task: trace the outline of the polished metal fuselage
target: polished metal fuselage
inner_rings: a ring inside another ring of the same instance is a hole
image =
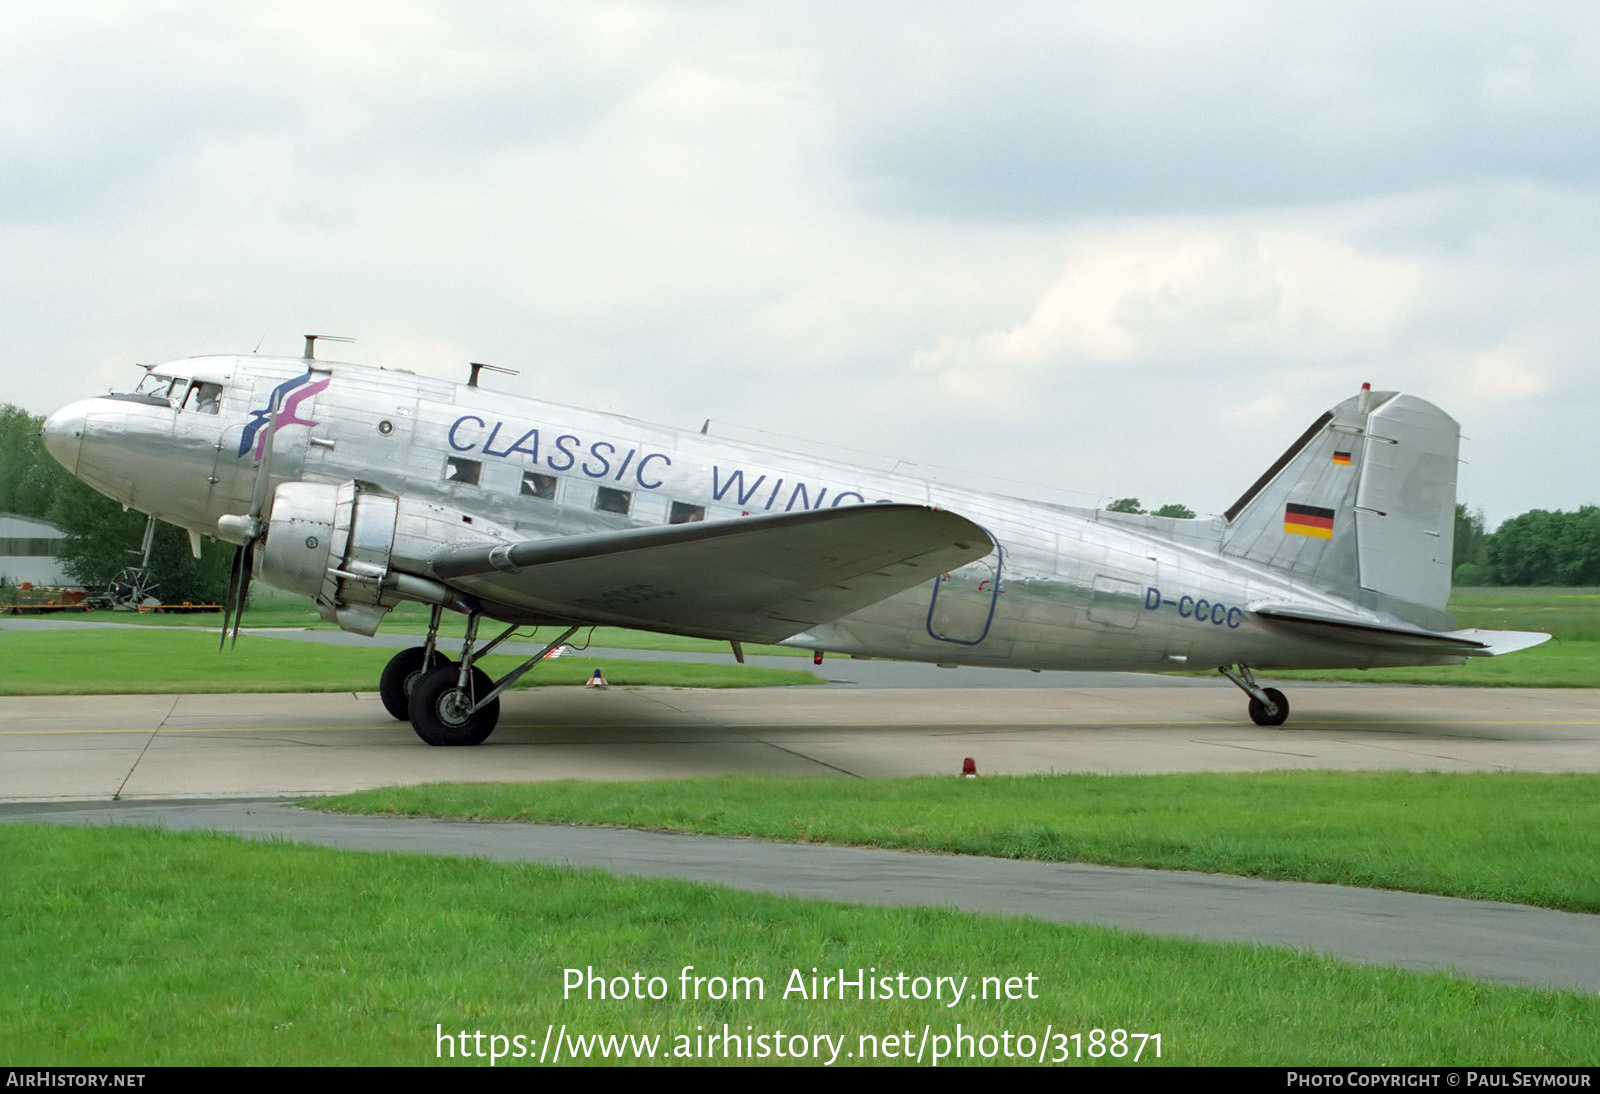
[[[530,540],[664,523],[892,501],[949,508],[983,526],[997,545],[988,558],[788,640],[788,644],[824,652],[968,665],[1132,671],[1205,670],[1232,663],[1264,667],[1336,667],[1452,663],[1461,659],[1285,633],[1250,616],[1252,603],[1296,604],[1386,618],[1267,566],[1222,553],[1223,521],[1139,518],[986,493],[411,374],[407,372],[298,358],[223,356],[172,361],[151,371],[183,381],[186,398],[99,397],[73,404],[50,418],[44,434],[51,451],[79,477],[125,505],[204,535],[216,536],[219,518],[249,507],[266,416],[275,389],[284,397],[271,457],[271,480],[369,484],[381,492],[444,506]],[[202,382],[222,387],[214,412],[194,399]]]

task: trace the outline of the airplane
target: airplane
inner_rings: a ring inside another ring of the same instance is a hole
[[[502,693],[584,626],[611,625],[727,641],[740,662],[743,642],[776,643],[824,654],[1038,670],[1175,671],[1214,668],[1243,691],[1255,724],[1284,725],[1288,698],[1256,680],[1256,670],[1456,664],[1538,645],[1548,634],[1456,629],[1445,604],[1450,590],[1459,425],[1440,409],[1410,394],[1362,389],[1323,414],[1217,518],[1185,519],[1119,513],[970,490],[481,388],[478,362],[465,383],[315,357],[317,335],[308,335],[301,358],[218,354],[149,365],[133,390],[78,401],[47,417],[43,444],[72,474],[124,505],[187,529],[197,558],[203,536],[236,545],[222,632],[236,636],[251,577],[315,599],[321,618],[368,637],[402,600],[432,607],[425,641],[390,660],[378,684],[383,706],[431,745],[476,745],[495,729]],[[493,681],[478,662],[523,627],[549,625],[560,632],[542,651]],[[436,648],[445,611],[466,616],[459,661]],[[478,641],[484,618],[505,625],[496,638]]]

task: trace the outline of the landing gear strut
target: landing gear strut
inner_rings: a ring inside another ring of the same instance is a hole
[[[408,714],[417,735],[431,746],[478,745],[491,734],[498,721],[500,695],[551,652],[578,631],[578,626],[571,626],[549,644],[498,681],[492,680],[474,663],[514,634],[520,627],[514,623],[480,650],[474,650],[480,613],[472,612],[468,617],[460,663],[444,663],[419,678],[409,696]]]
[[[405,649],[396,654],[386,666],[380,679],[379,688],[380,697],[386,710],[397,720],[408,720],[410,698],[420,680],[441,665],[453,666],[457,663],[436,650],[436,642],[443,609],[436,605],[432,609],[426,641],[423,646]]]
[[[1280,726],[1287,720],[1290,708],[1288,701],[1282,692],[1273,688],[1263,688],[1258,684],[1247,666],[1240,664],[1236,672],[1228,666],[1219,666],[1219,671],[1249,696],[1248,710],[1253,723],[1262,726]]]

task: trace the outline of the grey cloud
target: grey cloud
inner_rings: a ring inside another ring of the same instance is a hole
[[[1001,5],[990,22],[971,22],[930,57],[910,37],[899,51],[887,35],[875,39],[881,63],[841,86],[848,152],[879,211],[1018,219],[1113,213],[1211,212],[1256,206],[1338,201],[1395,191],[1513,178],[1589,185],[1600,173],[1600,70],[1600,22],[1587,8],[1563,7],[1487,16],[1475,7],[1429,14],[1362,5],[1335,10],[1299,5],[1139,5],[1144,20],[1107,18],[1075,5],[1053,23],[1018,18],[1023,10]]]
[[[591,126],[628,93],[640,69],[657,62],[645,50],[598,50],[555,18],[544,19],[515,5],[477,9],[469,15],[377,6],[362,25],[334,27],[309,6],[270,21],[258,9],[180,5],[150,13],[139,7],[107,8],[97,18],[65,9],[59,15],[0,27],[0,144],[0,199],[6,220],[52,219],[95,210],[120,197],[132,202],[162,166],[215,145],[280,136],[302,174],[327,182],[401,170],[444,173],[471,154],[556,140]]]

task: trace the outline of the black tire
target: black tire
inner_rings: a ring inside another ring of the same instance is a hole
[[[395,719],[404,721],[409,719],[409,700],[417,682],[430,671],[442,665],[455,665],[454,661],[436,649],[429,664],[424,664],[425,646],[407,648],[396,654],[385,667],[379,680],[379,694],[385,708]]]
[[[470,694],[458,687],[459,665],[452,664],[435,669],[417,683],[410,698],[409,715],[415,732],[427,744],[438,746],[478,745],[489,736],[497,724],[500,706],[498,697],[475,712],[467,715],[473,696],[487,695],[494,685],[487,675],[475,667],[471,671]]]
[[[1249,702],[1249,714],[1254,723],[1261,726],[1278,726],[1283,724],[1289,716],[1289,702],[1280,690],[1270,688],[1262,689],[1266,695],[1277,708],[1276,713],[1269,715],[1265,704],[1252,697]]]

